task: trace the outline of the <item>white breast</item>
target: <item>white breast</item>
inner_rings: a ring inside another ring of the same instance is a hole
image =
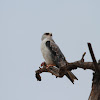
[[[51,53],[48,48],[47,48],[45,44],[46,42],[47,40],[48,42],[48,39],[44,39],[41,44],[41,51],[47,65],[48,63],[48,65],[51,64],[49,65],[53,64],[52,58],[51,57]]]

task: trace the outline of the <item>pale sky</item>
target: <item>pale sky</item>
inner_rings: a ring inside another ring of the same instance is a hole
[[[88,70],[78,69],[73,71],[79,80],[75,82],[74,86],[66,77],[61,78],[57,78],[49,73],[41,73],[42,78],[41,82],[37,81],[35,77],[35,72],[44,60],[42,56],[40,48],[41,42],[41,37],[44,32],[53,32],[53,37],[55,41],[61,49],[66,58],[68,62],[73,62],[81,59],[82,54],[86,51],[85,61],[92,61],[87,46],[87,42],[91,42],[95,53],[96,59],[99,60],[100,58],[100,0],[0,0],[0,81],[1,79],[0,86],[0,100],[66,100],[87,100],[90,94],[92,82],[92,71]]]

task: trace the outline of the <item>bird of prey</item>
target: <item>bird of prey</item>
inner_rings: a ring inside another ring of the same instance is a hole
[[[60,68],[67,65],[67,62],[63,54],[58,46],[54,41],[52,37],[52,33],[44,33],[42,36],[41,41],[42,39],[41,47],[41,51],[47,65],[47,67],[54,66]],[[69,78],[72,83],[74,83],[74,79],[78,80],[74,74],[70,71],[67,71],[67,73],[65,75]]]

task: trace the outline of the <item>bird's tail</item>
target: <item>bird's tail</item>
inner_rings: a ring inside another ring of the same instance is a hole
[[[73,84],[74,84],[74,81],[75,79],[78,80],[76,76],[70,71],[69,70],[66,74],[66,75]]]

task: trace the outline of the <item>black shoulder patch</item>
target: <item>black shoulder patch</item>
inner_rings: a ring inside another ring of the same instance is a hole
[[[52,48],[52,46],[50,46],[50,41],[48,41],[47,40],[46,45],[50,51],[55,57],[56,53]]]
[[[50,47],[50,41],[47,41],[46,44],[47,47]]]

